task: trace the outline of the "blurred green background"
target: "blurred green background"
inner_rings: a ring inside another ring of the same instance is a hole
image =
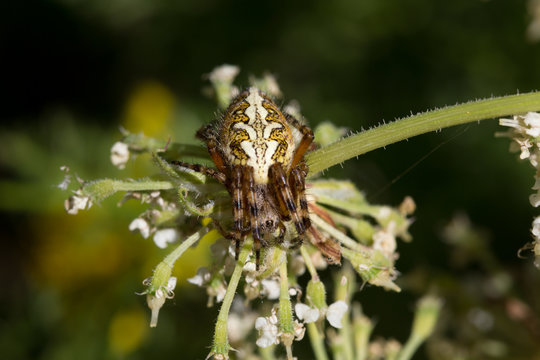
[[[134,294],[142,289],[141,282],[165,253],[126,227],[144,207],[133,202],[117,208],[118,196],[75,216],[66,215],[62,202],[68,195],[55,187],[64,178],[58,167],[65,165],[84,179],[146,176],[155,172],[146,156],[137,158],[125,171],[116,170],[109,162],[110,146],[120,138],[119,127],[178,142],[194,142],[193,131],[216,115],[214,102],[203,95],[204,75],[223,62],[241,66],[238,84],[246,85],[249,74],[275,73],[287,100],[298,99],[311,126],[326,120],[355,132],[408,114],[475,99],[537,90],[540,82],[540,44],[527,40],[526,29],[533,18],[525,0],[414,0],[260,1],[31,0],[0,3],[1,124],[0,131],[0,199],[2,247],[0,254],[0,359],[141,359],[152,358],[205,359],[218,308],[207,308],[205,291],[184,281],[208,261],[208,246],[201,246],[183,258],[174,273],[180,277],[175,299],[164,306],[157,329],[147,328],[149,314],[143,297]],[[430,289],[445,297],[445,311],[435,340],[421,351],[417,358],[496,358],[523,359],[540,358],[538,316],[540,312],[539,275],[529,260],[517,259],[517,250],[530,240],[529,228],[536,211],[527,203],[535,172],[508,152],[508,140],[494,138],[497,121],[487,121],[422,136],[370,153],[328,171],[327,176],[352,179],[374,203],[396,204],[410,194],[419,205],[411,231],[415,241],[400,245],[398,267],[404,292],[397,294],[366,286],[357,296],[366,314],[376,320],[375,335],[407,339],[414,301]],[[442,229],[458,213],[466,213],[473,225],[472,240],[458,245],[443,240]],[[502,273],[506,281],[504,291],[490,292],[489,286]],[[511,299],[528,309],[525,318],[514,315]],[[306,341],[296,347],[301,360],[311,358]],[[479,311],[491,321],[477,321]]]

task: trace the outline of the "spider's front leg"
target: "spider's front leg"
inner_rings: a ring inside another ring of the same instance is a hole
[[[286,113],[285,116],[288,122],[298,130],[303,136],[298,146],[295,151],[289,170],[290,171],[295,168],[300,162],[312,143],[314,139],[314,134],[312,130],[308,127],[300,123],[295,117],[291,115]]]
[[[245,214],[245,207],[246,209],[245,198],[243,188],[243,179],[244,175],[243,168],[237,165],[232,168],[231,175],[230,191],[232,199],[233,217],[233,228],[235,247],[235,258],[238,259],[240,247],[240,244],[243,238],[243,233],[246,227]]]
[[[250,166],[246,166],[244,172],[244,190],[247,201],[250,225],[252,232],[256,258],[256,270],[259,271],[260,257],[260,250],[263,245],[267,245],[262,235],[262,225],[259,218],[260,208],[257,199],[254,176],[254,169]]]
[[[280,204],[284,204],[284,208],[281,208],[282,217],[286,218],[290,216],[296,228],[298,235],[304,234],[305,230],[304,222],[300,216],[298,210],[295,199],[291,190],[289,182],[285,172],[280,163],[275,163],[270,167],[269,172],[271,178],[271,182],[273,183],[276,190],[276,196],[278,199]]]
[[[306,191],[305,178],[307,174],[307,167],[303,161],[298,166],[292,169],[290,174],[289,181],[293,190],[293,195],[295,199],[296,199],[300,209],[300,215],[302,219],[305,229],[309,229],[311,227],[311,223],[309,215],[308,204],[306,196]]]

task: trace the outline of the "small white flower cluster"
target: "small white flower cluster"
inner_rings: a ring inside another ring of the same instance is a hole
[[[520,159],[528,159],[533,167],[538,168],[538,163],[540,151],[540,139],[537,138],[540,136],[540,113],[530,112],[525,115],[514,115],[512,119],[500,119],[499,125],[512,128],[506,132],[495,134],[498,136],[510,137],[513,141],[510,146],[510,151],[515,152],[520,151]]]
[[[119,169],[124,169],[130,157],[129,146],[125,143],[121,142],[117,142],[113,144],[111,149],[111,153],[110,157],[111,163]]]
[[[280,287],[279,278],[273,275],[267,277],[261,280],[257,276],[256,266],[254,261],[248,261],[244,266],[244,278],[245,280],[244,293],[249,301],[263,296],[271,300],[275,300],[279,298],[280,292]]]
[[[335,328],[342,328],[341,322],[344,315],[348,309],[348,305],[344,301],[340,300],[329,305],[327,309],[319,309],[315,307],[311,307],[305,304],[301,303],[297,303],[295,306],[295,310],[297,317],[305,323],[309,323],[317,321],[322,316],[326,317],[327,321]]]
[[[163,249],[167,247],[169,243],[173,243],[177,241],[180,235],[177,229],[172,227],[158,228],[158,224],[163,213],[167,213],[178,212],[176,203],[165,201],[158,190],[150,193],[146,193],[130,192],[125,195],[121,202],[122,203],[130,199],[137,199],[144,203],[152,205],[154,207],[146,211],[133,220],[129,225],[129,230],[133,232],[138,231],[146,240],[152,233],[154,242],[158,247]]]
[[[496,136],[504,137],[508,137],[512,140],[510,147],[510,152],[520,152],[520,159],[528,159],[530,164],[536,169],[535,182],[532,188],[536,193],[530,195],[529,200],[533,207],[540,207],[540,114],[535,112],[530,112],[524,115],[514,115],[512,119],[500,119],[499,124],[512,128],[505,132],[496,134]],[[534,242],[526,245],[521,249],[532,249],[535,255],[535,265],[540,268],[540,216],[533,220],[531,232],[534,238]]]
[[[65,200],[64,205],[65,209],[69,215],[77,215],[79,210],[86,210],[90,208],[93,204],[89,196],[83,194],[82,190],[78,188],[69,198]],[[69,173],[71,169],[67,166],[61,166],[60,169],[64,173],[64,177],[63,181],[56,186],[60,189],[66,191],[71,183],[72,176]],[[77,181],[81,184],[84,184],[84,180],[76,176]]]
[[[265,348],[269,346],[278,344],[282,341],[287,341],[289,338],[288,334],[283,334],[279,329],[279,324],[276,310],[274,307],[270,316],[268,317],[258,317],[255,322],[255,329],[259,332],[259,336],[256,341],[256,345],[262,348]],[[295,320],[293,324],[294,328],[294,340],[301,341],[305,334],[305,328],[303,324]]]
[[[208,305],[209,307],[213,305],[215,299],[217,303],[222,302],[225,296],[226,292],[226,285],[221,273],[212,274],[206,267],[202,267],[197,270],[196,275],[192,277],[187,279],[189,283],[196,285],[200,287],[205,287],[209,298]]]
[[[64,206],[68,214],[75,215],[77,214],[79,210],[85,210],[89,209],[92,205],[92,201],[89,197],[82,194],[81,190],[76,190],[72,196],[65,200]]]

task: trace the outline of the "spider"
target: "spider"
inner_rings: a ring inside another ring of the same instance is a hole
[[[201,128],[197,133],[197,137],[206,143],[208,151],[216,169],[174,160],[173,164],[188,168],[212,177],[225,185],[232,198],[233,227],[231,232],[226,232],[217,224],[220,231],[225,237],[235,242],[236,257],[238,257],[240,243],[251,233],[254,241],[257,271],[259,267],[261,247],[269,247],[273,239],[283,244],[286,231],[285,222],[293,221],[298,236],[293,241],[293,246],[301,246],[303,234],[311,227],[305,191],[305,179],[308,170],[303,157],[313,142],[314,135],[311,129],[301,123],[291,115],[281,110],[270,97],[255,87],[251,87],[234,98],[228,108],[220,119]]]

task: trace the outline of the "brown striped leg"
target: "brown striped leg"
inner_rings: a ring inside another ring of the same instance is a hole
[[[311,223],[309,216],[308,205],[305,192],[305,176],[300,168],[297,167],[292,169],[290,176],[290,182],[292,186],[294,198],[298,200],[298,204],[300,208],[300,215],[302,219],[305,229],[310,229]]]
[[[311,129],[306,126],[302,124],[295,118],[289,114],[285,114],[287,121],[301,132],[303,136],[298,146],[295,151],[289,170],[289,171],[297,166],[312,143],[314,138],[314,135]]]
[[[286,207],[287,213],[283,215],[291,214],[290,215],[299,235],[301,235],[305,232],[305,228],[304,224],[299,215],[295,201],[288,182],[288,179],[280,163],[276,163],[270,167],[270,175],[273,182],[277,188],[277,198],[281,197]]]
[[[235,235],[234,242],[235,240],[235,258],[238,259],[239,253],[240,243],[243,237],[242,234],[245,228],[245,210],[246,206],[242,188],[243,184],[243,172],[242,167],[237,165],[233,168],[231,173],[232,177],[230,185],[230,191],[232,199],[233,217],[233,231]]]
[[[227,174],[227,168],[224,163],[224,161],[218,149],[217,142],[215,139],[210,139],[209,141],[208,139],[207,147],[212,160],[220,172]]]
[[[264,241],[261,232],[261,225],[258,218],[260,210],[257,202],[255,190],[254,171],[252,167],[246,166],[244,174],[244,191],[247,201],[247,209],[249,214],[250,224],[253,236],[256,259],[256,269],[258,272],[260,261],[260,250]]]
[[[193,164],[180,161],[171,161],[170,163],[173,165],[184,167],[211,177],[215,179],[224,185],[226,182],[226,175],[222,172],[212,168],[197,164]]]
[[[291,243],[290,250],[294,250],[299,249],[303,242],[303,236],[299,236],[295,238],[294,238]]]

